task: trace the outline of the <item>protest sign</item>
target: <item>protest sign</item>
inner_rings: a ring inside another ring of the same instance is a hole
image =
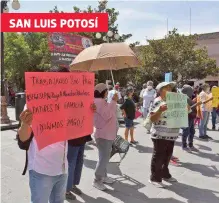
[[[219,87],[215,87],[217,88],[212,88],[212,97],[213,95],[212,107],[218,107],[219,103]]]
[[[26,92],[26,97],[27,107],[33,112],[33,118],[32,127],[39,150],[40,149],[57,142],[82,137],[91,134],[93,131],[93,113],[90,106],[93,102],[94,94],[94,73],[84,73],[80,72],[72,73],[59,73],[45,72],[47,73],[25,72]]]
[[[167,124],[168,128],[177,128],[188,127],[188,117],[187,100],[187,96],[183,94],[178,93],[168,92],[166,96],[167,110],[165,113],[166,113],[167,120]]]

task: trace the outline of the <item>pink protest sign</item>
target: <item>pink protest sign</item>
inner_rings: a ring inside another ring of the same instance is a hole
[[[39,150],[56,142],[68,140],[85,136],[93,132],[93,113],[90,106],[93,102],[94,94],[94,73],[88,73],[79,72],[73,73],[56,73],[48,72],[44,73],[30,72],[25,73],[26,91],[26,100],[27,106],[33,113],[33,118],[32,127]]]

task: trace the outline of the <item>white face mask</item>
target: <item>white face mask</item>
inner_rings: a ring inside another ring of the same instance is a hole
[[[147,88],[148,90],[152,90],[153,88],[153,86],[148,86]]]

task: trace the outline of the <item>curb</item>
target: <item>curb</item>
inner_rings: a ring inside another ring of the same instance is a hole
[[[1,131],[3,131],[17,129],[19,128],[19,122],[15,122],[17,123],[5,125],[1,125]]]

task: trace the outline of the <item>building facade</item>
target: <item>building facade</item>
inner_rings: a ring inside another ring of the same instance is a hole
[[[197,41],[197,48],[202,48],[206,47],[207,51],[208,49],[208,54],[210,58],[212,58],[216,60],[217,67],[219,67],[219,32],[216,32],[212,33],[200,34]],[[209,76],[202,80],[193,80],[195,86],[201,84],[205,83],[209,83],[210,85],[214,85],[219,86],[219,74],[218,72],[218,76]]]

